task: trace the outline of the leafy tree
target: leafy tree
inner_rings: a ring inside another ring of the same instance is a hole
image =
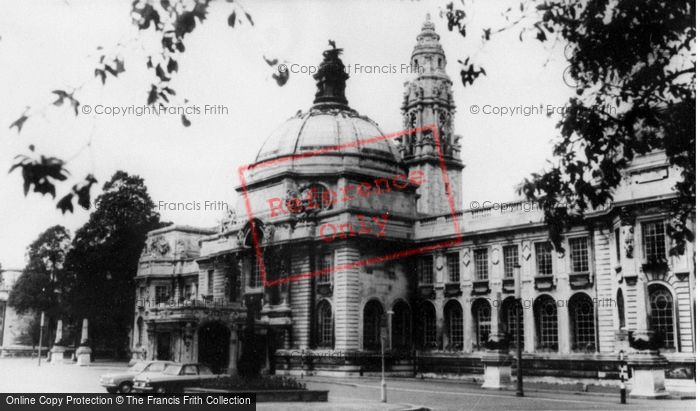
[[[570,76],[576,83],[576,95],[569,100],[569,108],[558,124],[559,136],[554,147],[555,160],[547,169],[524,180],[518,190],[530,200],[536,201],[544,208],[545,220],[550,229],[550,236],[557,248],[561,249],[561,233],[573,225],[581,222],[585,211],[599,207],[609,202],[622,179],[623,171],[634,157],[657,151],[664,151],[671,165],[681,169],[681,180],[674,186],[679,198],[672,203],[673,219],[667,230],[675,242],[671,253],[682,253],[686,239],[693,240],[693,235],[686,225],[695,208],[695,103],[695,35],[695,2],[690,0],[631,0],[545,1],[523,0],[517,10],[505,10],[505,27],[483,29],[482,39],[485,43],[495,34],[520,26],[520,39],[527,33],[532,33],[539,42],[565,42],[569,52]],[[465,35],[463,22],[466,12],[450,3],[447,8],[448,30],[456,28],[460,34]],[[471,83],[484,72],[466,60],[462,76],[463,83]]]
[[[62,303],[62,297],[70,288],[70,280],[65,269],[65,262],[70,246],[70,233],[64,226],[56,225],[46,230],[29,246],[27,251],[28,263],[11,290],[8,303],[19,313],[24,313],[30,311],[45,311],[49,317],[58,318],[66,313],[66,308]]]
[[[85,316],[90,322],[91,340],[112,348],[118,353],[125,347],[129,328],[133,318],[134,294],[134,279],[138,266],[138,262],[148,231],[161,227],[159,214],[153,211],[154,205],[142,178],[118,170],[104,186],[104,191],[96,200],[96,209],[91,214],[88,222],[77,231],[66,261],[67,268],[75,278],[70,297],[74,318],[78,321]]]
[[[134,0],[130,11],[133,25],[139,29],[139,36],[129,43],[140,50],[147,50],[148,34],[151,30],[160,36],[160,49],[145,56],[145,60],[137,63],[146,65],[153,77],[144,85],[144,102],[149,105],[162,107],[172,103],[186,104],[188,100],[179,96],[170,83],[180,70],[178,58],[186,51],[186,41],[189,35],[207,20],[211,0]],[[29,144],[29,154],[19,154],[9,172],[21,169],[25,197],[30,191],[43,195],[50,195],[56,199],[57,189],[67,184],[70,173],[66,167],[67,161],[61,158],[39,154],[34,144]],[[123,56],[124,42],[112,48],[98,47],[99,55],[95,64],[93,80],[103,86],[109,78],[117,78],[128,69]],[[74,211],[74,201],[85,210],[91,209],[91,188],[97,181],[92,173],[73,184],[55,205],[64,213]],[[77,117],[80,111],[80,93],[88,82],[67,90],[57,89],[50,92],[57,99],[50,105],[58,109],[66,107]],[[253,17],[237,1],[227,0],[232,4],[227,19],[228,25],[233,28],[246,24],[254,25]],[[21,133],[26,121],[44,111],[46,107],[27,107],[17,119],[10,124],[9,128]],[[289,73],[273,71],[271,77],[282,87],[289,78]],[[263,57],[268,66],[277,68],[278,59]],[[188,127],[192,122],[183,114],[181,118],[183,126]],[[92,147],[89,141],[84,148],[91,151]]]

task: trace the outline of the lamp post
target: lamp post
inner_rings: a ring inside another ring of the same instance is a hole
[[[389,332],[388,328],[389,318],[393,313],[393,311],[389,310],[382,317],[380,332],[381,360],[381,377],[380,386],[381,398],[381,402],[387,402],[387,397],[385,375],[385,342],[389,337]]]
[[[517,374],[516,396],[520,397],[524,396],[522,376],[522,350],[521,343],[522,345],[520,329],[523,320],[522,315],[521,279],[521,269],[520,265],[516,263],[513,268],[513,273],[515,285],[515,291],[517,322],[517,327],[515,332],[516,336],[517,368]]]
[[[44,311],[41,312],[40,325],[40,331],[38,349],[38,366],[41,366],[41,352],[43,335],[43,331],[45,319],[45,315]]]

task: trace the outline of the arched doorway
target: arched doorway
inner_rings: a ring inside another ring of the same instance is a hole
[[[363,339],[363,345],[365,350],[379,350],[381,345],[381,332],[382,318],[384,314],[383,306],[376,300],[371,300],[364,306],[363,325],[364,334]]]
[[[228,369],[229,357],[230,331],[226,326],[218,322],[209,322],[200,327],[198,333],[198,361],[210,367],[214,373],[219,373],[224,372]]]

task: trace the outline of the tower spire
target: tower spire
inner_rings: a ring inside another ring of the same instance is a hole
[[[345,96],[346,81],[349,77],[345,71],[345,67],[342,61],[339,57],[343,50],[342,48],[337,48],[334,41],[329,40],[329,44],[332,48],[323,52],[323,60],[320,65],[318,72],[314,74],[313,78],[317,81],[317,90],[314,101],[314,105],[347,105],[348,102]]]
[[[411,170],[420,170],[428,176],[429,181],[441,182],[443,178],[440,162],[445,161],[456,208],[461,208],[461,171],[464,166],[461,162],[459,136],[454,134],[453,121],[455,106],[452,91],[452,82],[445,71],[446,57],[434,24],[428,14],[416,39],[416,44],[411,55],[411,65],[416,76],[405,84],[404,98],[402,108],[405,129],[423,129],[400,138],[399,147],[403,163]],[[444,184],[434,184],[429,187],[419,189],[418,211],[427,214],[441,214],[449,212],[449,204]],[[437,126],[438,140],[425,128],[433,125]]]

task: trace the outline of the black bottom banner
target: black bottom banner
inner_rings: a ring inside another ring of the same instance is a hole
[[[7,410],[77,410],[95,409],[99,406],[101,411],[122,410],[165,411],[188,410],[221,410],[226,409],[246,411],[256,409],[256,395],[248,393],[239,394],[233,393],[204,393],[182,394],[125,394],[117,395],[113,394],[91,393],[80,394],[74,393],[48,393],[14,394],[0,394],[0,409]]]

